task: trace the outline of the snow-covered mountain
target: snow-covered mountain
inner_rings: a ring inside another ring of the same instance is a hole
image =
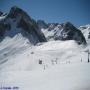
[[[63,23],[61,24],[55,23],[49,24],[48,28],[45,29],[45,28],[40,29],[42,30],[42,31],[45,35],[48,41],[49,40],[63,40],[61,41],[70,40],[74,40],[79,44],[86,44],[86,42],[85,38],[80,30],[78,29],[69,22],[65,22],[67,23]]]
[[[0,24],[0,39],[3,40],[3,38],[8,37],[6,36],[11,37],[13,37],[18,34],[19,34],[19,33],[23,35],[21,36],[28,38],[30,42],[30,43],[35,44],[39,42],[45,42],[46,40],[46,39],[43,34],[40,30],[35,20],[30,17],[26,12],[19,8],[15,6],[13,7],[12,7],[9,13],[5,16],[1,15]]]
[[[21,33],[23,37],[24,37],[28,38],[31,43],[34,44],[38,43],[39,42],[44,42],[48,40],[63,40],[61,41],[70,40],[74,40],[79,44],[86,44],[86,42],[85,38],[82,33],[82,32],[69,22],[63,23],[62,24],[56,23],[48,23],[48,24],[41,20],[38,20],[37,22],[33,19],[24,11],[16,6],[15,6],[13,7],[12,7],[9,13],[5,15],[4,16],[2,12],[1,11],[0,22],[0,39],[3,40],[3,38],[7,37],[5,36],[13,37],[18,34]]]
[[[37,22],[27,15],[27,13],[21,9],[15,6],[11,8],[10,12],[7,14],[0,13],[0,40],[1,38],[0,45],[0,89],[11,88],[11,89],[16,88],[19,90],[90,90],[90,72],[89,67],[90,69],[90,63],[88,63],[88,58],[90,46],[89,36],[90,34],[90,25],[80,26],[78,29],[69,22],[61,24],[55,23],[51,23],[47,24],[43,21],[39,20]]]

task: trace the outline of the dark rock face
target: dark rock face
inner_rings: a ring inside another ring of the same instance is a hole
[[[16,6],[12,7],[9,13],[4,19],[5,20],[1,20],[0,23],[0,37],[4,36],[5,34],[5,32],[10,31],[8,32],[12,31],[10,32],[16,32],[13,30],[22,30],[20,31],[19,32],[20,33],[25,37],[27,37],[30,41],[31,42],[35,44],[39,42],[46,42],[46,39],[44,35],[39,28],[35,20],[34,20],[24,11]],[[13,36],[12,37],[16,35],[18,32],[17,33],[16,33],[12,35],[9,34],[9,36]]]
[[[3,15],[3,12],[0,11],[0,16]]]
[[[11,28],[9,24],[0,23],[0,42],[2,38],[3,40],[4,36],[5,30],[10,30],[10,28]]]
[[[20,17],[21,15],[21,17],[25,15],[29,18],[30,18],[25,11],[24,11],[16,6],[12,7],[7,17],[13,18],[12,19],[17,17],[18,15]]]
[[[54,39],[57,40],[74,40],[79,44],[86,44],[86,42],[85,38],[80,30],[73,26],[70,22],[66,22],[66,23],[61,24],[61,27],[63,27],[54,34]]]
[[[37,23],[40,29],[44,28],[44,29],[48,28],[48,24],[46,23],[42,20],[38,20]]]
[[[18,27],[23,29],[30,34],[34,35],[35,37],[35,34],[38,38],[39,42],[46,42],[46,39],[44,35],[40,30],[37,24],[34,20],[32,20],[33,24],[31,24],[26,21],[22,18],[18,24]]]

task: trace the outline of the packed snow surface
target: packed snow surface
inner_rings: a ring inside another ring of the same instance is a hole
[[[87,56],[88,56],[87,52],[87,48],[77,45],[75,41],[69,40],[71,41],[52,41],[44,43],[40,43],[35,46],[30,45],[27,39],[22,37],[22,35],[18,35],[13,38],[12,39],[8,37],[4,39],[5,40],[0,43],[0,88],[11,87],[17,87],[19,88],[15,90],[90,90],[90,64],[88,63],[87,62]],[[42,61],[42,64],[39,64],[39,61]]]

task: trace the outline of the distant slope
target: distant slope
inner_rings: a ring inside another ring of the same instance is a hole
[[[17,34],[16,36],[12,38],[8,37],[5,38],[0,44],[0,65],[10,60],[11,57],[13,59],[15,57],[19,55],[17,54],[23,53],[26,49],[32,45],[32,43],[31,45],[28,39],[23,37],[21,34]],[[12,60],[12,61],[13,61],[14,60]]]

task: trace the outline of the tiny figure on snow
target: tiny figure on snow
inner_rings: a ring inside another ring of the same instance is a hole
[[[42,60],[39,60],[39,64],[42,64]]]

